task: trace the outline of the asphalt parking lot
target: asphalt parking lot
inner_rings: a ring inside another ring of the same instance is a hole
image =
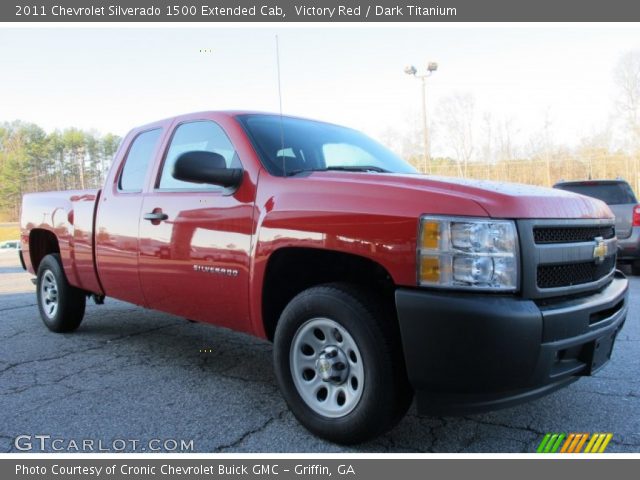
[[[395,430],[370,443],[346,448],[319,440],[300,426],[287,408],[278,391],[272,369],[270,344],[251,337],[107,299],[102,307],[89,302],[85,319],[77,332],[65,335],[50,333],[39,320],[31,277],[21,270],[14,252],[0,252],[0,452],[16,452],[15,437],[27,434],[39,452],[40,441],[34,435],[50,435],[52,439],[44,440],[45,450],[75,451],[72,441],[94,440],[93,448],[147,451],[152,447],[178,452],[181,439],[198,452],[533,452],[546,432],[612,432],[614,436],[607,452],[640,452],[640,278],[631,278],[630,316],[618,339],[612,361],[594,377],[585,378],[545,398],[505,410],[466,417],[417,417],[414,406]],[[53,438],[62,440],[52,445]]]

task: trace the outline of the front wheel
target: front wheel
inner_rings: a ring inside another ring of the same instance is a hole
[[[63,270],[59,254],[48,254],[42,260],[38,268],[36,285],[38,305],[41,317],[45,325],[52,331],[59,333],[70,332],[78,328],[83,318],[86,304],[86,297],[85,292],[69,284]]]
[[[368,440],[392,428],[402,417],[410,405],[412,394],[406,375],[397,326],[386,309],[375,297],[356,287],[345,284],[329,284],[308,289],[294,298],[285,309],[277,326],[274,342],[274,361],[278,383],[285,399],[293,413],[302,424],[318,436],[337,443],[350,444]]]

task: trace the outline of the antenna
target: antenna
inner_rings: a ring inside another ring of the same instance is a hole
[[[281,145],[282,164],[283,176],[286,176],[286,165],[284,151],[284,138],[283,117],[282,102],[281,79],[280,61],[279,48],[279,40],[278,35],[275,35],[276,49],[277,75],[278,88],[279,106],[280,123]]]

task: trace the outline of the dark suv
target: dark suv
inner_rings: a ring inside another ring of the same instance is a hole
[[[631,265],[632,273],[640,276],[640,206],[630,185],[625,180],[589,180],[584,181],[559,182],[553,187],[569,191],[588,196],[604,201],[611,209],[616,216],[615,227],[618,240],[618,262]]]

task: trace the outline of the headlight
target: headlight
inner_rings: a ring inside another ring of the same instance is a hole
[[[418,243],[418,284],[425,286],[502,291],[516,291],[518,286],[518,243],[515,222],[507,220],[479,219],[460,217],[425,217],[420,218],[420,229]]]

